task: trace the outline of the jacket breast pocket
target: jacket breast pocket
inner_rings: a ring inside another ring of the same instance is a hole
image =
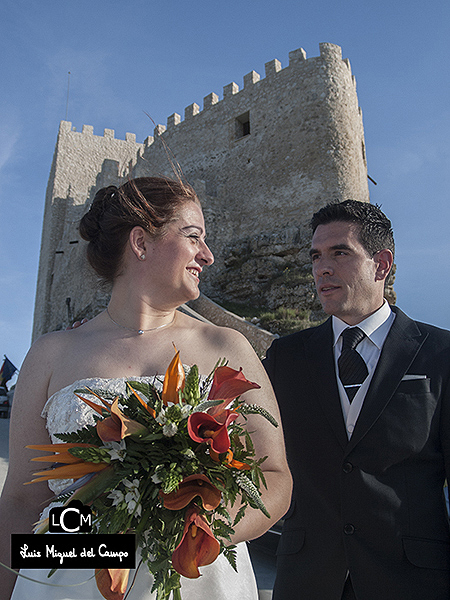
[[[450,543],[443,541],[409,537],[403,538],[403,547],[407,558],[414,566],[425,568],[443,570],[450,570]]]
[[[431,392],[431,385],[430,387],[431,380],[428,378],[422,378],[418,379],[410,379],[402,380],[397,388],[396,393],[401,393],[410,395],[421,394],[427,394]]]
[[[277,551],[276,555],[286,555],[295,554],[299,552],[302,548],[304,544],[305,540],[305,528],[295,528],[286,530],[284,529],[278,545]]]

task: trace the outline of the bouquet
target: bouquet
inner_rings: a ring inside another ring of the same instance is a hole
[[[239,397],[244,391],[261,387],[247,380],[241,370],[236,371],[220,361],[205,380],[200,380],[197,365],[192,366],[186,375],[177,351],[166,372],[161,392],[152,384],[129,380],[125,395],[112,398],[101,391],[85,388],[74,393],[95,411],[95,423],[75,432],[57,434],[62,443],[27,447],[57,454],[31,459],[55,463],[49,469],[38,472],[32,482],[70,478],[76,480],[57,497],[67,504],[75,499],[89,505],[93,514],[93,531],[97,533],[135,533],[142,560],[148,567],[154,578],[152,592],[156,590],[158,600],[181,599],[180,575],[190,578],[200,577],[198,567],[211,564],[222,552],[236,571],[235,548],[231,543],[231,535],[249,505],[269,516],[260,496],[261,485],[266,486],[261,466],[267,457],[256,458],[250,434],[237,419],[250,414],[260,414],[277,427],[276,420],[260,406],[240,402]],[[98,589],[105,599],[123,599],[128,581],[129,569],[97,569],[95,575]],[[48,518],[36,525],[36,533],[48,532]],[[232,519],[229,510],[240,500],[236,515]]]

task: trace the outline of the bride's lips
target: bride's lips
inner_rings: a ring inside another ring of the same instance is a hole
[[[201,273],[201,269],[196,267],[189,267],[188,266],[187,271],[197,279],[197,281],[199,281],[200,273]]]

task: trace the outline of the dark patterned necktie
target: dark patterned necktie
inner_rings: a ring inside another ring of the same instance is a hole
[[[338,364],[339,376],[344,386],[350,402],[352,401],[357,391],[368,375],[368,370],[365,362],[359,353],[355,349],[358,344],[364,339],[365,335],[363,331],[358,327],[346,328],[342,333],[343,342],[341,353],[338,359]]]

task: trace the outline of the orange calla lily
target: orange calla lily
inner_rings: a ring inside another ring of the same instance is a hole
[[[170,401],[175,404],[179,402],[179,397],[178,392],[184,389],[185,381],[185,372],[179,357],[179,351],[177,351],[168,368],[165,374],[161,397],[164,405],[167,406]]]
[[[192,507],[186,513],[186,519],[182,539],[172,555],[172,564],[175,570],[182,575],[188,578],[198,578],[200,574],[198,567],[210,564],[215,561],[220,552],[220,544],[214,536],[204,516],[201,515],[198,508]]]
[[[106,600],[123,600],[126,591],[129,575],[129,569],[96,569],[95,572],[96,583],[99,591]]]
[[[206,442],[210,444],[213,450],[219,454],[226,452],[230,447],[230,441],[227,427],[239,416],[236,412],[229,410],[225,410],[221,415],[216,418],[207,413],[199,412],[191,414],[188,419],[188,433],[192,440],[199,442]]]
[[[178,489],[168,494],[160,493],[165,508],[172,510],[178,510],[185,507],[197,496],[201,497],[203,507],[209,511],[214,510],[220,504],[221,498],[221,493],[210,481],[204,474],[196,474],[186,477],[180,484]]]
[[[214,373],[213,382],[208,397],[209,400],[225,400],[222,404],[213,407],[208,410],[208,414],[215,415],[221,413],[228,404],[232,400],[251,389],[260,389],[259,385],[246,379],[242,371],[242,367],[239,371],[226,366],[222,366],[217,368]]]
[[[233,458],[233,452],[228,448],[225,458],[222,462],[226,464],[226,466],[240,470],[250,470],[251,466],[246,463],[244,463]],[[216,462],[220,462],[220,455],[211,448],[210,453],[211,458]]]
[[[118,403],[117,397],[112,404],[110,410],[111,416],[97,422],[96,428],[99,436],[104,442],[115,441],[119,441],[128,436],[133,435],[139,435],[148,431],[144,425],[125,416],[120,409]]]

